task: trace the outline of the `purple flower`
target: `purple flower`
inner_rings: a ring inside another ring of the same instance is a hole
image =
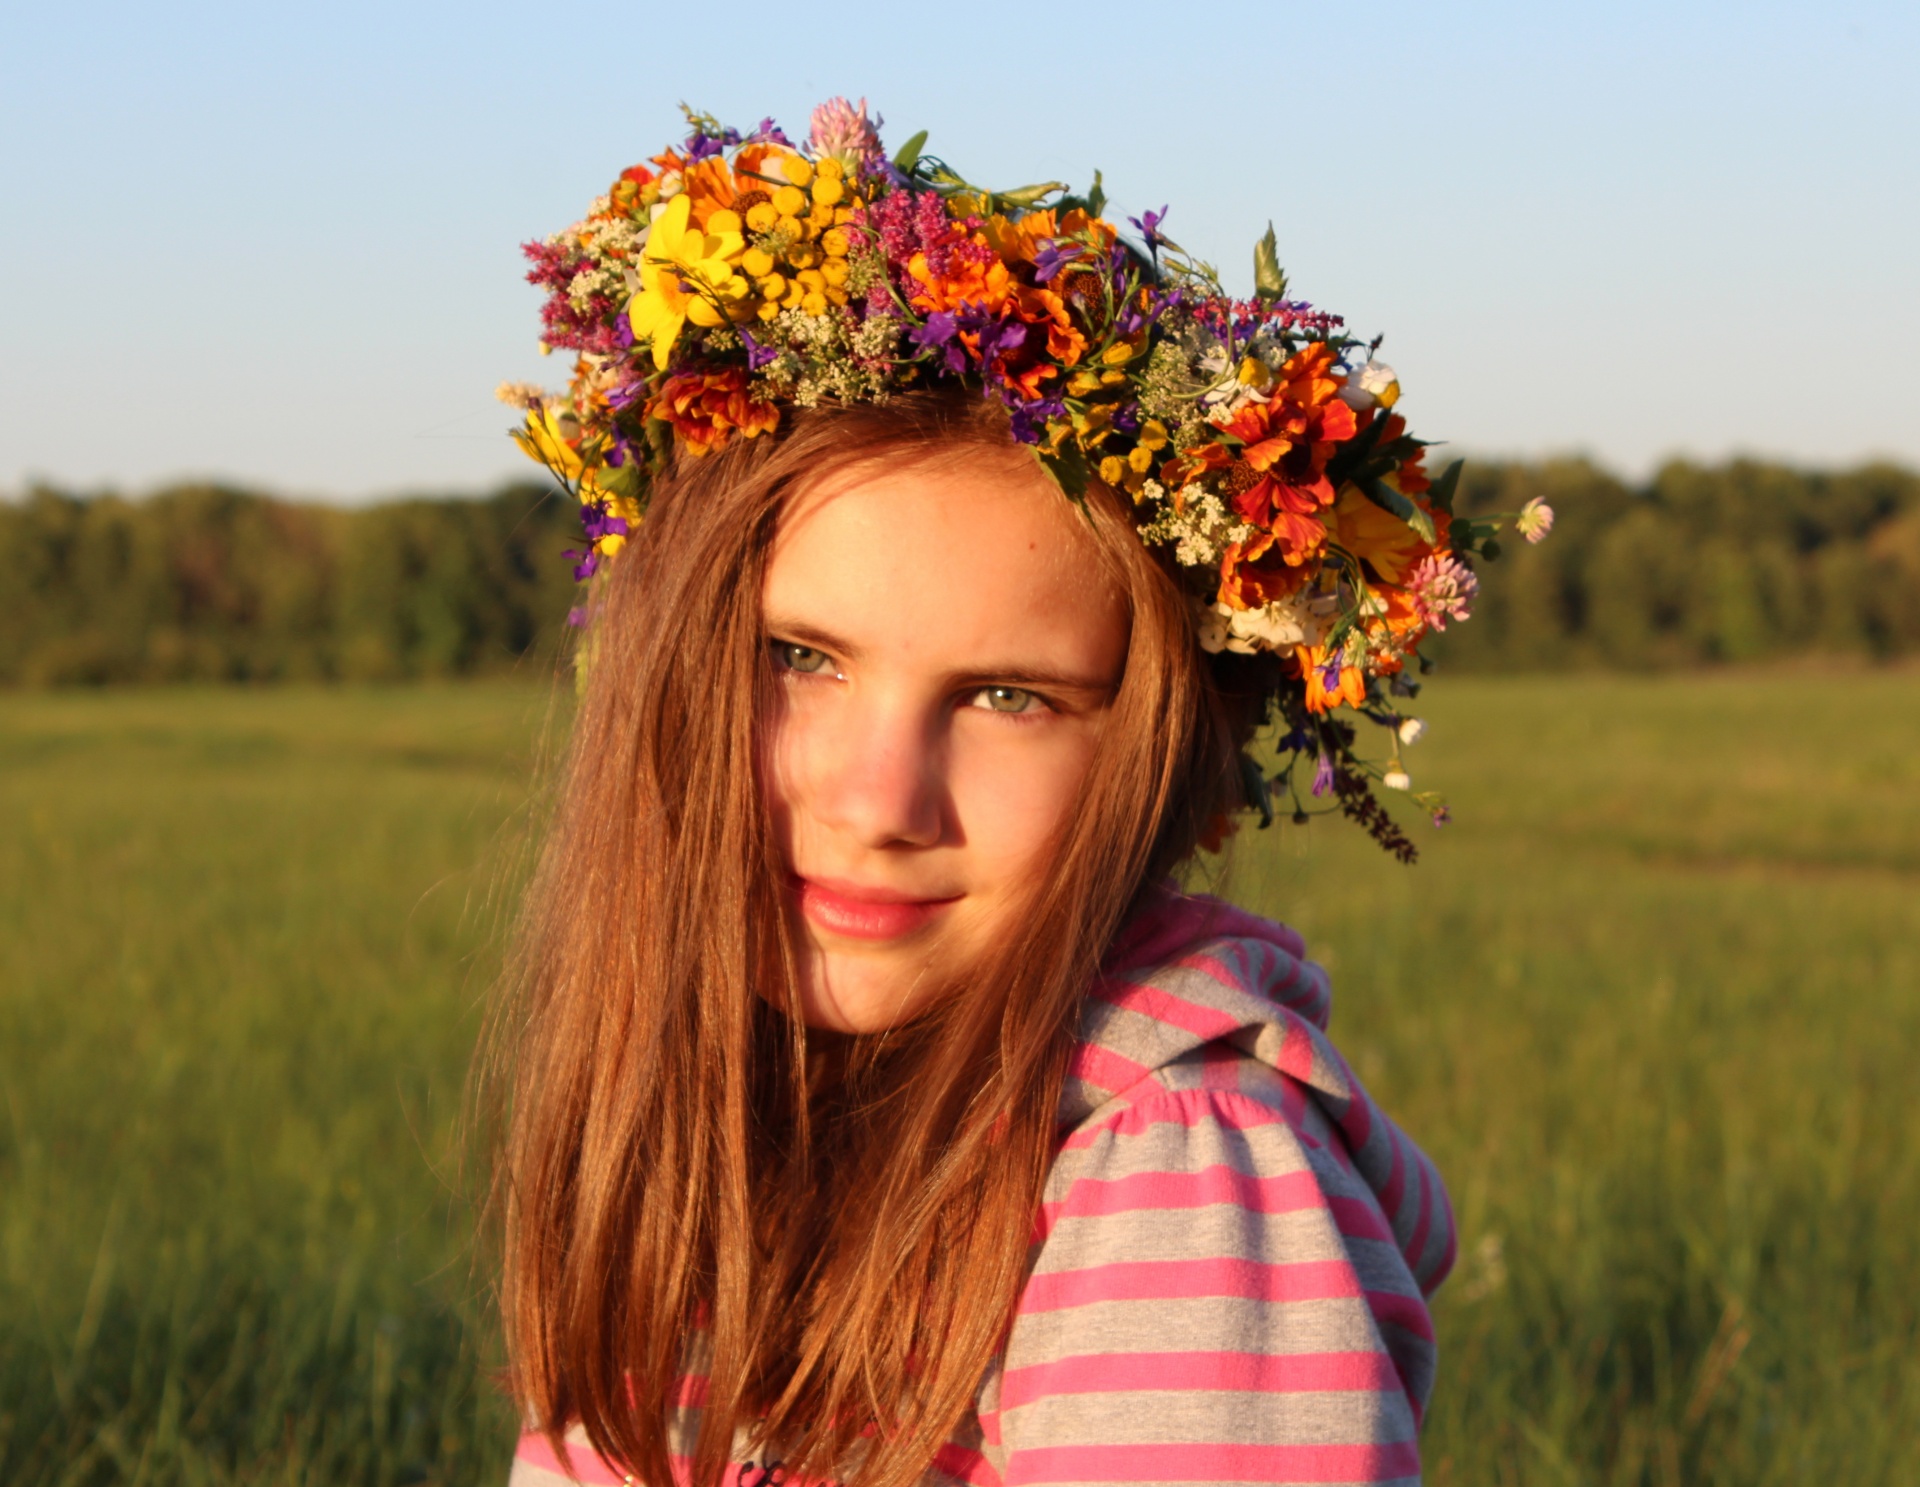
[[[1115,407],[1110,419],[1112,427],[1121,433],[1130,436],[1138,432],[1142,422],[1140,407],[1137,403],[1124,403]]]
[[[565,622],[570,626],[576,628],[583,628],[588,623],[588,612],[586,606],[573,606],[568,611]]]
[[[1013,409],[1011,415],[1011,432],[1018,442],[1031,445],[1040,443],[1044,439],[1048,423],[1054,419],[1065,417],[1067,412],[1064,400],[1057,398],[1048,398],[1022,404]]]
[[[726,128],[717,136],[711,136],[699,129],[686,141],[686,150],[689,164],[719,155],[723,150],[740,144],[741,138],[737,130]]]
[[[964,373],[967,365],[966,348],[958,341],[959,325],[956,315],[947,311],[936,311],[910,333],[909,340],[924,353],[940,353],[940,359],[946,370],[956,374]]]
[[[750,370],[758,370],[777,358],[779,354],[778,349],[758,343],[744,326],[738,331],[746,350]]]
[[[792,143],[771,117],[765,117],[759,124],[746,138],[746,143],[770,143],[792,148]]]
[[[1333,789],[1335,775],[1332,759],[1326,752],[1319,753],[1315,775],[1311,787],[1311,794],[1317,797],[1324,796]]]
[[[1138,231],[1149,250],[1156,253],[1159,245],[1166,240],[1157,230],[1170,209],[1164,205],[1158,212],[1148,210],[1140,217],[1129,218],[1129,223]]]
[[[594,501],[582,505],[582,520],[583,532],[589,541],[596,543],[606,536],[628,536],[629,526],[625,519],[609,514],[605,501]]]
[[[1048,283],[1083,253],[1079,245],[1069,243],[1063,247],[1054,240],[1049,239],[1042,244],[1035,257],[1036,277],[1039,283]]]
[[[996,356],[1012,354],[1024,348],[1030,328],[1016,318],[997,320],[988,317],[982,307],[977,326],[963,322],[963,328],[977,333],[979,354],[984,362]]]
[[[579,560],[574,564],[573,575],[577,582],[584,582],[591,578],[599,566],[599,555],[591,549],[583,550],[563,550],[562,557]]]

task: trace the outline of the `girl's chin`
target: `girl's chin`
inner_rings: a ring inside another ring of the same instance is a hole
[[[851,1034],[882,1032],[898,1026],[920,1014],[936,983],[923,957],[910,956],[882,945],[841,953],[816,945],[801,991],[801,1010],[804,1021],[812,1029]]]

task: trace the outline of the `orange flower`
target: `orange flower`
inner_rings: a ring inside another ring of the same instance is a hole
[[[1283,511],[1305,516],[1333,503],[1336,494],[1323,472],[1337,444],[1353,438],[1358,429],[1353,411],[1338,398],[1341,384],[1329,371],[1335,356],[1324,343],[1315,343],[1296,354],[1280,370],[1267,402],[1246,402],[1220,429],[1242,442],[1241,457],[1260,478],[1232,496],[1234,508],[1245,520],[1263,527],[1272,524]]]
[[[748,394],[746,373],[735,368],[717,373],[684,372],[667,379],[648,408],[650,416],[667,422],[692,454],[700,456],[722,447],[736,430],[748,437],[775,430],[780,415],[775,405],[752,400]]]
[[[1323,714],[1342,704],[1357,708],[1365,701],[1365,679],[1361,669],[1336,662],[1323,646],[1296,646],[1295,654],[1305,682],[1305,705],[1311,711]]]
[[[1086,353],[1087,340],[1073,324],[1065,303],[1060,296],[1047,286],[1020,286],[1016,292],[1015,313],[1026,323],[1046,327],[1048,355],[1065,368],[1075,366]]]
[[[1040,243],[1065,237],[1078,241],[1090,238],[1096,248],[1103,250],[1111,247],[1117,236],[1116,229],[1104,219],[1091,217],[1082,208],[1074,208],[1057,216],[1053,209],[1031,211],[1015,220],[996,213],[983,226],[984,239],[999,257],[1010,263],[1032,263],[1037,259]]]
[[[690,199],[692,220],[704,231],[710,218],[718,211],[732,208],[737,196],[736,184],[731,168],[719,157],[711,157],[686,168],[683,174],[683,188]]]
[[[1325,543],[1325,529],[1309,518],[1288,518],[1300,525],[1284,534],[1262,532],[1228,547],[1223,555],[1219,600],[1236,609],[1253,609],[1295,593],[1310,576],[1306,565]]]
[[[1159,478],[1164,485],[1177,493],[1181,487],[1210,472],[1224,471],[1234,463],[1233,451],[1218,442],[1209,442],[1204,444],[1184,449],[1163,463],[1159,472]]]
[[[926,312],[951,311],[970,305],[981,305],[997,313],[1006,305],[1012,293],[1012,281],[1006,264],[996,259],[984,261],[976,255],[959,252],[950,255],[948,272],[937,277],[930,268],[923,252],[916,252],[908,264],[908,273],[918,286],[909,299],[913,308]],[[984,246],[984,240],[976,233],[971,241]]]

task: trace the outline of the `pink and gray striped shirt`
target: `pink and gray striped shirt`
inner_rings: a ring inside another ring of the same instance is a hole
[[[1417,1484],[1419,1423],[1433,1384],[1436,1348],[1425,1298],[1449,1272],[1456,1248],[1451,1208],[1434,1165],[1373,1104],[1326,1035],[1330,988],[1293,931],[1208,898],[1167,894],[1129,924],[1090,998],[1062,1102],[1063,1143],[1045,1186],[1029,1277],[1003,1352],[982,1383],[976,1412],[937,1457],[924,1481],[984,1487],[1138,1483]],[[562,1463],[539,1434],[523,1436],[509,1487],[620,1484],[624,1476],[579,1443]],[[767,1487],[786,1478],[776,1460],[739,1459],[726,1487]],[[690,1444],[704,1378],[689,1377],[674,1436]]]

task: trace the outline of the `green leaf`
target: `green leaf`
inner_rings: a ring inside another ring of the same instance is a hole
[[[639,461],[629,458],[619,467],[601,465],[596,472],[597,482],[600,488],[611,495],[624,498],[636,498],[640,495],[642,474]]]
[[[1436,541],[1436,531],[1431,516],[1403,494],[1393,489],[1377,479],[1368,478],[1357,482],[1357,487],[1375,504],[1403,521],[1430,544]]]
[[[1102,217],[1107,199],[1102,180],[1102,173],[1096,169],[1092,185],[1086,195],[1087,206],[1090,214],[1095,217]]]
[[[1455,459],[1432,484],[1429,493],[1429,501],[1432,506],[1451,515],[1456,491],[1465,460]]]
[[[994,201],[1016,208],[1029,208],[1047,196],[1067,189],[1064,182],[1046,182],[1021,187],[1011,191],[991,193]]]
[[[1239,757],[1239,764],[1247,806],[1259,812],[1261,818],[1259,823],[1260,829],[1266,829],[1273,823],[1274,815],[1270,786],[1259,764],[1247,754],[1243,753]]]
[[[904,143],[893,158],[893,164],[904,173],[912,175],[928,137],[928,131],[921,130]]]
[[[1267,230],[1255,249],[1255,295],[1259,300],[1270,301],[1284,298],[1287,286],[1287,278],[1279,263],[1275,230],[1271,222]]]
[[[1070,441],[1063,444],[1059,450],[1051,452],[1035,450],[1042,464],[1067,496],[1077,502],[1083,499],[1089,482],[1090,472],[1084,453],[1075,442]]]

